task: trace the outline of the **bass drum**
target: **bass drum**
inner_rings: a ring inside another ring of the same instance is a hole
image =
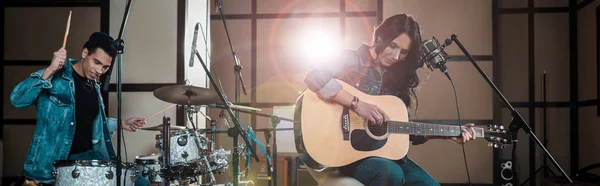
[[[97,186],[111,186],[116,185],[116,163],[112,161],[92,160],[61,160],[54,163],[55,170],[52,172],[55,179],[55,186],[72,186],[76,185]],[[137,168],[131,164],[124,164],[122,167],[121,185],[126,186],[133,186],[137,178]]]

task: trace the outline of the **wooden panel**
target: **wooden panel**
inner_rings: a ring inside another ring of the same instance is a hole
[[[13,90],[18,83],[24,80],[30,76],[30,74],[38,70],[45,68],[44,66],[27,66],[23,67],[13,66],[4,66],[4,72],[3,103],[4,119],[36,119],[36,107],[33,105],[29,107],[20,109],[15,108],[10,102],[10,95]]]
[[[588,100],[597,98],[597,89],[599,78],[597,70],[598,61],[597,60],[597,48],[600,43],[597,43],[598,31],[597,29],[599,25],[596,25],[598,19],[596,16],[596,7],[600,6],[600,1],[595,1],[578,11],[578,26],[577,30],[578,40],[578,64],[579,96],[579,100]]]
[[[213,20],[211,23],[211,55],[212,66],[211,73],[217,82],[217,77],[220,79],[225,93],[229,101],[235,102],[235,77],[234,68],[235,62],[233,58],[231,49],[222,22],[219,20]],[[244,95],[241,86],[239,88],[240,98],[240,102],[250,102],[251,94],[251,74],[252,70],[251,59],[251,22],[250,20],[228,20],[227,25],[232,44],[243,68],[241,71],[247,90],[248,95]]]
[[[177,21],[177,1],[148,0],[137,2],[132,5],[123,38],[125,45],[125,53],[123,56],[123,75],[122,79],[123,83],[176,83]],[[119,0],[110,2],[110,34],[116,39],[118,36],[122,21],[126,2],[125,0]],[[112,83],[116,83],[116,69],[113,69]]]
[[[586,166],[600,162],[600,156],[597,155],[600,154],[600,149],[596,147],[600,147],[600,135],[597,135],[597,131],[600,131],[600,118],[596,116],[596,106],[591,106],[587,107],[581,107],[579,110],[579,138],[580,146],[579,153],[580,157],[579,158],[580,162],[579,167],[582,168]],[[600,171],[596,170],[592,173],[596,174],[600,174]]]
[[[3,156],[3,177],[20,176],[24,167],[24,163],[36,125],[12,125],[8,123],[3,125],[3,140],[4,146],[3,151],[5,152]]]
[[[218,0],[222,3],[222,7],[225,15],[230,14],[250,14],[251,12],[251,6],[252,0]],[[216,10],[218,10],[215,6],[215,1],[208,0],[210,4],[211,15],[220,15],[220,13]]]
[[[501,0],[500,2],[499,0],[500,8],[526,8],[527,6],[527,1],[519,0]]]
[[[369,0],[345,0],[346,6],[345,10],[348,12],[373,11],[377,11],[377,1]]]
[[[527,15],[518,15],[501,15],[499,25],[500,29],[499,34],[499,38],[502,38],[499,44],[500,52],[500,70],[502,74],[499,85],[499,88],[510,102],[517,101],[524,102],[529,100],[528,95],[529,90],[528,75],[528,42]]]
[[[55,51],[62,47],[69,10],[72,10],[72,15],[70,29],[66,47],[68,56],[77,59],[81,58],[81,50],[84,44],[92,33],[100,30],[100,7],[59,7],[48,8],[36,7],[15,7],[13,8],[5,8],[4,25],[4,60],[51,60]]]
[[[569,1],[561,0],[534,0],[534,6],[537,7],[568,7]]]
[[[492,34],[491,1],[467,0],[443,1],[445,0],[421,1],[407,1],[385,0],[383,8],[383,17],[384,19],[393,15],[401,13],[405,13],[413,15],[420,26],[423,40],[430,39],[434,36],[442,42],[453,34],[457,35],[459,40],[469,52],[472,55],[492,55]],[[452,46],[445,49],[450,55],[464,55],[457,46]]]
[[[493,117],[492,96],[494,96],[491,88],[475,68],[470,62],[452,62],[447,64],[450,75],[455,83],[461,114],[461,119],[490,119]],[[453,90],[451,85],[447,78],[438,70],[432,72],[424,66],[420,71],[419,76],[421,80],[420,88],[416,91],[419,104],[417,112],[414,111],[416,104],[411,106],[411,119],[457,119],[456,104]],[[478,62],[478,64],[491,79],[493,77],[492,70],[492,62]]]
[[[569,33],[568,22],[568,14],[564,13],[555,13],[551,14],[536,14],[534,18],[535,28],[534,27],[535,45],[535,87],[536,101],[543,101],[543,71],[547,71],[547,100],[552,102],[557,101],[569,101],[569,59]]]
[[[302,1],[296,0],[257,0],[258,8],[258,13],[310,13],[333,12],[339,12],[340,8],[340,3],[336,0],[325,0],[327,1],[319,0],[306,0]]]
[[[374,26],[377,25],[375,17],[357,17],[355,18],[346,18],[345,39],[344,48],[355,49],[362,43],[371,44],[374,30]]]

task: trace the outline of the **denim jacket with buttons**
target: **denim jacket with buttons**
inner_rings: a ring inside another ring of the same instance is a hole
[[[76,122],[75,97],[75,90],[73,76],[74,70],[70,67],[78,61],[69,58],[65,63],[63,68],[59,70],[52,76],[46,80],[42,79],[44,68],[31,74],[28,78],[21,82],[15,87],[10,96],[10,100],[12,105],[17,108],[23,108],[32,105],[36,105],[37,113],[36,128],[25,160],[23,174],[25,176],[39,181],[45,183],[52,183],[54,179],[51,173],[54,169],[53,162],[59,160],[67,160],[68,158],[75,132]],[[95,82],[95,88],[98,95],[99,111],[94,122],[92,140],[94,153],[95,153],[104,160],[109,160],[116,159],[116,155],[111,138],[116,128],[117,121],[113,118],[107,118],[104,107],[99,85]]]
[[[341,90],[341,85],[333,78],[341,80],[353,86],[364,93],[372,95],[397,95],[397,92],[392,91],[382,87],[383,78],[386,71],[384,68],[380,73],[371,62],[372,58],[369,51],[369,46],[362,44],[355,50],[344,50],[339,56],[333,60],[325,63],[319,68],[311,70],[306,76],[304,80],[305,83],[309,89],[315,92],[323,99],[330,99]],[[425,137],[418,135],[411,135],[410,139],[413,145],[423,144],[427,141]]]

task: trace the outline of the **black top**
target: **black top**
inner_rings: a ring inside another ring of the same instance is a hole
[[[98,101],[98,97],[97,93],[95,89],[94,81],[86,79],[86,78],[80,75],[73,69],[73,76],[75,87],[75,111],[76,117],[74,138],[71,147],[70,154],[75,154],[83,152],[92,149],[93,146],[92,141],[93,123],[98,115],[99,108]]]

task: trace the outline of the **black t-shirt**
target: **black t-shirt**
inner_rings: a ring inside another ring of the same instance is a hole
[[[75,111],[76,117],[75,128],[76,126],[74,137],[70,151],[70,154],[75,154],[83,152],[92,149],[93,146],[92,141],[93,123],[98,115],[99,108],[98,101],[98,97],[97,93],[95,89],[95,82],[87,79],[79,74],[73,69],[73,76],[75,87]]]

